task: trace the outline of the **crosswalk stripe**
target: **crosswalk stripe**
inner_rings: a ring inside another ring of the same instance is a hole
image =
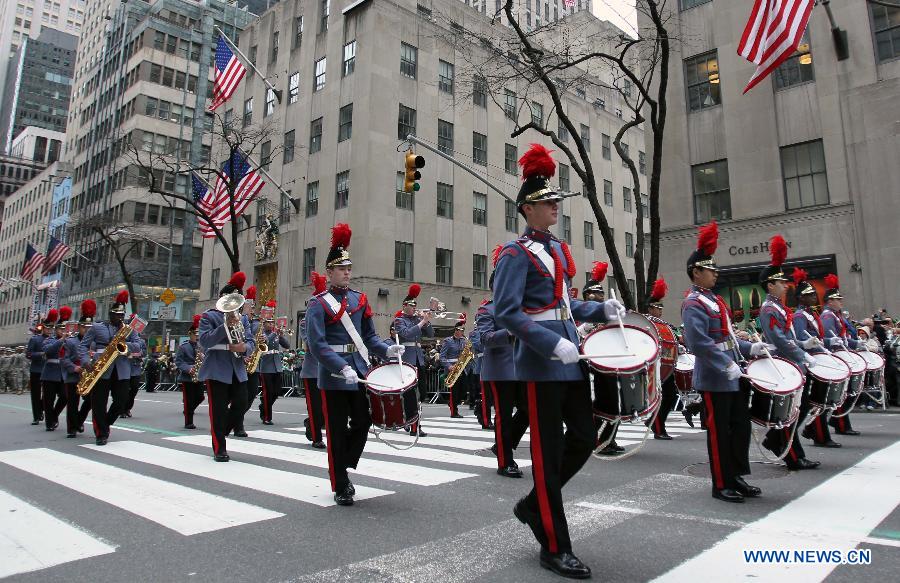
[[[424,486],[440,485],[475,476],[474,474],[364,458],[356,470],[349,470],[353,474]],[[321,450],[314,450],[255,442],[234,440],[229,442],[229,451],[328,469],[327,454]],[[199,435],[165,439],[176,442],[209,447],[208,437]],[[257,438],[259,433],[277,433],[264,431],[252,431],[247,434],[252,438]]]
[[[433,437],[429,434],[429,436],[424,438],[420,438],[419,443],[426,443],[431,446],[438,446],[470,450],[482,449],[488,447],[494,443],[493,439],[478,440],[446,437]],[[415,441],[415,437],[409,435],[402,431],[385,431],[380,434],[382,440],[391,442],[406,443],[411,443]],[[430,432],[425,426],[426,433]]]
[[[465,431],[467,435],[474,435],[472,436],[485,435],[492,436],[495,430],[485,430],[479,425],[472,427],[455,423],[451,423],[444,421],[429,421],[431,420],[422,423],[427,432],[431,433],[433,428],[451,429],[455,429],[459,431]],[[530,434],[530,430],[526,430],[525,436],[529,436]],[[525,439],[527,442],[527,437]]]
[[[26,573],[78,560],[107,554],[115,552],[115,547],[84,531],[79,529],[0,489],[0,514],[3,518],[3,526],[0,530],[0,555],[3,559],[0,563],[0,578]]]
[[[483,439],[493,443],[495,439],[493,430],[482,430],[479,425],[477,429],[457,428],[449,428],[436,425],[438,424],[430,423],[426,425],[423,425],[423,429],[430,435],[463,437],[473,439]],[[529,436],[525,435],[522,439],[523,442],[529,442]]]
[[[19,469],[114,506],[185,535],[191,535],[284,516],[273,511],[122,469],[89,459],[44,448],[35,449],[0,452],[0,461]]]
[[[199,477],[235,485],[323,507],[335,505],[329,480],[265,467],[233,460],[227,463],[216,463],[210,455],[195,454],[139,442],[124,441],[120,442],[110,442],[105,446],[81,445],[92,450],[185,473]],[[358,500],[393,494],[393,492],[359,485],[356,496]]]

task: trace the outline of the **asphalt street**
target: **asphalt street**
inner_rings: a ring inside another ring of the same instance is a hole
[[[196,412],[197,431],[182,430],[181,393],[140,393],[131,418],[115,424],[107,447],[95,447],[90,430],[76,439],[32,425],[28,396],[0,395],[0,576],[12,581],[209,581],[508,582],[561,580],[538,566],[538,548],[529,530],[512,517],[512,505],[532,487],[527,441],[515,452],[526,478],[518,480],[496,476],[493,459],[476,453],[492,444],[492,433],[481,430],[468,409],[463,420],[451,419],[446,406],[426,406],[424,428],[430,433],[411,449],[401,452],[371,438],[358,471],[351,476],[359,493],[354,507],[336,507],[331,499],[325,451],[312,449],[303,435],[305,399],[284,397],[275,403],[274,426],[263,426],[254,408],[247,416],[248,439],[228,439],[231,463],[213,462],[205,403]],[[738,505],[711,499],[704,432],[687,427],[679,413],[670,416],[671,442],[649,440],[637,454],[624,460],[590,460],[564,491],[576,555],[592,567],[596,581],[782,581],[879,582],[896,580],[900,565],[900,414],[859,412],[851,417],[860,437],[835,436],[845,447],[825,450],[806,444],[808,457],[822,461],[821,469],[793,473],[765,461],[752,445],[753,475],[748,481],[763,488],[763,496]],[[842,551],[870,549],[870,565],[834,564],[812,554],[791,553],[790,562],[756,562],[744,552],[775,549]],[[632,450],[644,435],[642,426],[625,426],[618,440]],[[385,436],[395,447],[410,445],[403,432]]]

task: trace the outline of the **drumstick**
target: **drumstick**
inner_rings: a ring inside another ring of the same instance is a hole
[[[609,354],[607,355],[579,355],[578,359],[581,360],[599,359],[608,358],[621,358],[637,356],[634,354]],[[551,360],[559,360],[559,357],[551,357]]]
[[[375,387],[382,388],[386,388],[391,389],[391,386],[373,382],[363,379],[359,379],[359,383]],[[336,374],[332,373],[331,377],[343,379],[343,375]]]
[[[777,386],[776,382],[751,376],[747,374],[741,374],[741,377],[758,383]]]
[[[778,374],[782,381],[784,379],[784,375],[777,366],[773,357],[767,348],[763,344],[763,351],[766,356],[769,360],[772,366]],[[751,327],[754,331],[753,337],[755,342],[762,342],[761,336],[759,334],[755,329]]]
[[[631,349],[626,335],[623,321],[621,317],[617,311],[617,318],[622,335],[626,350],[630,351]],[[616,294],[614,289],[610,289],[611,299],[617,301]]]

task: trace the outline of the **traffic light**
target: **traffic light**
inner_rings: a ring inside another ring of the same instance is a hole
[[[420,186],[417,181],[421,179],[421,174],[417,169],[425,167],[425,160],[423,156],[417,155],[411,149],[406,152],[405,159],[405,177],[403,190],[408,193],[413,193],[419,190]]]

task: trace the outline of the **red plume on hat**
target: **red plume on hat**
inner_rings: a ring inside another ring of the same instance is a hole
[[[770,241],[770,247],[771,265],[777,267],[782,266],[787,256],[788,250],[785,239],[780,235],[774,235]]]
[[[245,295],[245,299],[251,300],[255,300],[257,295],[257,288],[255,285],[251,285],[247,290]]]
[[[238,271],[233,274],[228,282],[228,284],[240,290],[241,290],[246,282],[246,275],[243,271]]]
[[[331,248],[341,247],[345,249],[349,248],[352,232],[352,231],[349,225],[345,223],[337,223],[332,229]]]
[[[798,285],[804,281],[808,280],[808,273],[803,269],[798,267],[793,270],[792,274],[792,278],[795,284]]]
[[[658,278],[654,283],[651,293],[651,301],[657,302],[664,298],[668,292],[668,288],[667,284],[663,278]]]
[[[502,246],[498,244],[494,248],[492,252],[492,263],[493,267],[496,267],[498,261],[502,250]]]
[[[593,267],[591,273],[591,280],[602,283],[605,279],[607,274],[608,268],[608,262],[594,262]]]
[[[266,303],[266,307],[272,308],[276,308],[276,301],[274,300],[270,300]]]
[[[82,317],[91,318],[95,316],[97,308],[96,303],[93,299],[86,299],[81,303],[80,310]]]
[[[314,289],[314,293],[318,294],[324,292],[327,286],[326,279],[323,275],[313,271],[311,274],[311,283]]]
[[[62,306],[59,311],[61,321],[67,321],[71,318],[73,311],[71,307],[67,306]]]
[[[53,323],[57,321],[59,317],[59,313],[57,309],[50,309],[45,319],[45,323]]]
[[[829,274],[824,277],[824,282],[827,288],[831,289],[835,289],[839,288],[839,280],[837,275],[833,274]]]
[[[415,299],[420,295],[421,291],[421,286],[418,284],[411,284],[408,290],[406,300]]]
[[[122,290],[116,295],[115,299],[115,303],[121,304],[123,305],[128,303],[129,298],[129,294],[127,290]]]
[[[529,150],[518,160],[518,164],[522,167],[523,180],[535,177],[541,177],[549,179],[555,175],[556,167],[556,163],[550,155],[551,151],[540,144],[532,143]]]
[[[199,324],[202,316],[199,314],[195,314],[192,319],[192,324],[191,329],[199,329]]]
[[[403,311],[402,310],[398,310],[394,315],[395,319],[398,318],[403,315]]]
[[[699,228],[699,233],[698,237],[697,248],[704,252],[706,255],[710,256],[714,255],[718,245],[718,238],[719,234],[717,222],[713,221],[708,224]]]

